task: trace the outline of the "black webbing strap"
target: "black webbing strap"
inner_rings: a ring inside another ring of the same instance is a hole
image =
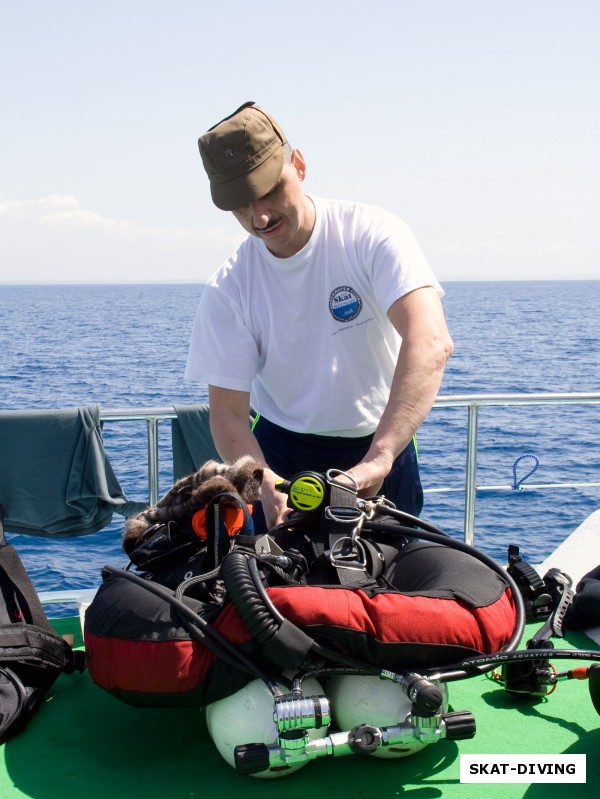
[[[238,493],[230,492],[222,492],[214,496],[206,508],[207,558],[212,567],[217,568],[231,549],[231,538],[225,526],[223,515],[227,507],[236,506],[242,511],[244,519],[242,533],[246,534],[252,534],[254,530],[252,518],[247,504]]]
[[[566,614],[574,599],[575,594],[570,586],[566,585],[562,587],[562,592],[559,600],[551,615],[544,625],[533,637],[531,643],[533,648],[541,648],[542,642],[547,641],[553,636],[563,637],[564,633],[563,625]]]
[[[360,530],[364,516],[362,511],[358,506],[356,487],[328,477],[330,492],[330,503],[324,512],[328,531],[329,550],[327,554],[332,565],[336,570],[341,585],[350,589],[356,589],[373,583],[376,576],[382,572],[382,560],[373,552],[374,547],[361,539]],[[370,562],[379,573],[374,575],[369,567]]]

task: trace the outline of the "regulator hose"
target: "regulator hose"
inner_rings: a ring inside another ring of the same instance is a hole
[[[381,668],[370,665],[349,656],[342,654],[314,641],[310,650],[320,657],[332,661],[345,667],[344,673],[348,673],[368,675],[377,675],[381,674]],[[253,556],[247,560],[248,570],[258,594],[265,607],[279,626],[285,622],[289,625],[293,624],[283,616],[271,599],[261,580],[257,562]],[[293,626],[301,632],[299,627]]]
[[[223,559],[221,575],[231,601],[259,649],[268,644],[278,633],[284,623],[291,625],[282,615],[271,600],[261,580],[254,554],[234,549]],[[523,599],[516,583],[506,571],[490,557],[470,546],[449,536],[434,525],[387,507],[380,512],[392,517],[390,521],[380,520],[365,520],[362,530],[366,532],[401,535],[424,540],[461,551],[481,562],[501,577],[511,591],[516,610],[515,628],[510,639],[501,651],[514,650],[519,645],[524,631],[526,615]],[[494,668],[493,656],[485,656],[479,661],[474,657],[449,668],[429,669],[440,675],[442,680],[457,680],[473,676],[477,673],[484,673]],[[310,648],[313,653],[325,659],[365,673],[379,673],[379,669],[337,652],[313,641]],[[413,523],[420,527],[406,527],[398,521]],[[301,629],[293,625],[299,634],[305,635]]]
[[[450,535],[443,530],[432,523],[418,517],[392,507],[384,503],[376,505],[376,513],[382,515],[390,516],[399,522],[403,522],[408,526],[404,529],[413,531],[414,536],[414,528],[435,533],[444,537],[447,544],[447,539],[453,540]]]
[[[410,538],[416,538],[458,550],[478,560],[501,577],[510,589],[516,612],[515,626],[511,638],[499,652],[515,651],[522,638],[526,622],[526,611],[521,593],[515,581],[501,565],[481,551],[450,536],[438,527],[431,523],[383,504],[378,506],[375,513],[391,517],[389,521],[374,518],[364,520],[362,531],[373,533],[400,535]],[[446,681],[459,680],[492,670],[496,664],[490,662],[493,656],[483,656],[481,661],[475,662],[475,659],[466,659],[463,667],[462,662],[456,664],[457,671],[450,671],[449,668],[430,669],[429,672],[435,672],[437,676],[443,673]],[[339,656],[319,645],[315,645],[312,650],[351,667],[365,668],[365,664],[360,664],[352,659]],[[414,526],[404,526],[403,521]],[[267,596],[267,601],[273,606]]]
[[[223,561],[221,568],[221,575],[229,596],[241,619],[258,647],[262,647],[276,635],[279,630],[280,625],[269,610],[260,594],[249,570],[248,555],[238,550],[232,550]]]

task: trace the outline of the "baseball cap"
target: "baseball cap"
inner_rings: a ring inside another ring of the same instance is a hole
[[[209,129],[198,141],[202,161],[210,182],[211,197],[216,206],[222,210],[233,210],[243,207],[270,192],[279,180],[284,163],[282,147],[287,141],[281,127],[269,113],[252,102],[247,102],[230,115]]]

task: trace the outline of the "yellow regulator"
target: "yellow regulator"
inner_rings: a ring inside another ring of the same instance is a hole
[[[306,512],[316,511],[322,506],[326,499],[327,487],[324,477],[320,473],[309,471],[304,471],[297,474],[289,481],[283,480],[278,481],[275,486],[277,491],[288,494],[288,505],[293,509]]]

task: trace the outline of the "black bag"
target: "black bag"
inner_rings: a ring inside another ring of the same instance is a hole
[[[55,633],[50,624],[28,575],[14,547],[6,542],[3,529],[4,514],[0,505],[0,744],[24,728],[61,672],[84,671],[84,654],[73,651],[70,645]]]
[[[569,609],[565,618],[565,626],[573,630],[583,631],[600,625],[600,565],[596,567],[584,575],[576,586],[576,593],[572,605]]]

